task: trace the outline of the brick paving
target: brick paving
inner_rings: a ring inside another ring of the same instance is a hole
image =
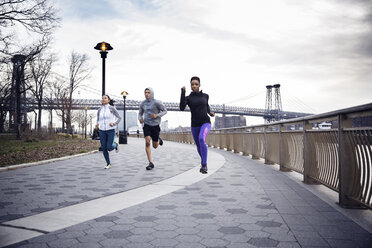
[[[224,157],[225,163],[218,171],[201,181],[174,192],[120,211],[11,245],[6,247],[142,247],[194,247],[227,247],[231,248],[246,247],[372,247],[372,234],[338,211],[334,206],[330,205],[279,171],[250,158],[228,152],[210,148],[209,157],[218,154]],[[153,157],[156,168],[152,171],[145,171],[146,161],[143,139],[130,138],[127,145],[122,145],[119,153],[110,153],[113,167],[109,170],[104,170],[104,160],[101,152],[67,160],[0,173],[0,228],[7,221],[92,200],[154,183],[184,172],[198,165],[200,160],[193,145],[180,144],[166,141],[163,147],[153,151]]]

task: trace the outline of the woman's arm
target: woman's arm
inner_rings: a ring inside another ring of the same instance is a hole
[[[181,88],[181,89],[180,105],[179,106],[181,111],[184,111],[186,107],[187,103],[186,97],[185,94],[185,86]]]
[[[99,125],[99,118],[101,109],[100,107],[97,111],[97,117],[96,126],[98,129]]]
[[[215,113],[213,112],[211,112],[210,107],[208,101],[209,103],[209,95],[205,95],[207,96],[207,113],[212,117],[216,116],[215,115]]]

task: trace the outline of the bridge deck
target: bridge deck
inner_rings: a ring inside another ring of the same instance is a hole
[[[235,115],[255,116],[269,118],[273,118],[279,115],[280,119],[289,119],[311,115],[310,113],[306,113],[286,111],[282,111],[272,110],[269,112],[265,109],[257,108],[253,108],[237,106],[230,106],[218,104],[210,104],[210,109],[216,113],[221,113]],[[73,99],[72,104],[72,110],[82,110],[86,108],[89,110],[97,110],[101,105],[101,101],[98,99]],[[42,105],[42,109],[58,109],[62,106],[69,106],[68,102],[63,103],[56,100],[55,98],[51,100],[45,100]],[[126,110],[138,110],[139,106],[142,101],[134,100],[126,100]],[[179,111],[179,102],[163,102],[168,111]],[[27,102],[27,108],[29,112],[33,110],[38,108],[36,100],[28,99]],[[119,110],[124,110],[124,104],[123,100],[116,100],[115,106]],[[14,106],[5,106],[5,108],[11,109]],[[185,111],[189,111],[188,106]]]
[[[129,138],[128,145],[121,145],[119,153],[110,153],[113,167],[109,170],[104,170],[104,160],[101,152],[20,169],[0,172],[0,246],[18,242],[11,247],[200,247],[369,247],[372,242],[372,229],[371,210],[348,210],[339,208],[332,196],[324,193],[320,186],[306,186],[290,174],[278,171],[275,167],[247,157],[216,149],[209,149],[209,160],[210,173],[204,176],[198,172],[199,158],[194,146],[165,141],[164,146],[152,151],[156,168],[152,171],[145,171],[146,161],[143,139]]]

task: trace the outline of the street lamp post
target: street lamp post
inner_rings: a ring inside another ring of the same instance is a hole
[[[128,92],[124,91],[121,93],[123,97],[124,110],[123,119],[123,131],[124,132],[120,133],[119,139],[119,143],[122,144],[127,144],[127,139],[126,122],[126,97],[128,94]]]
[[[84,131],[85,139],[87,139],[87,129],[86,131],[87,127],[87,107],[85,107],[85,119],[84,124],[85,128],[84,126]]]
[[[108,50],[113,50],[113,48],[109,43],[103,42],[99,42],[101,43],[97,43],[97,45],[93,48],[100,51],[100,52],[102,60],[102,97],[105,93],[105,60],[107,57]]]

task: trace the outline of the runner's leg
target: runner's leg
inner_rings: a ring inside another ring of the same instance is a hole
[[[199,136],[199,134],[201,127],[191,127],[191,131],[192,131],[193,138],[197,147],[197,151],[198,151],[200,157],[202,157],[200,149]]]
[[[102,149],[103,155],[106,161],[107,165],[110,164],[109,154],[108,153],[107,146],[108,138],[107,131],[103,131],[101,129],[99,133],[100,135],[100,141]]]
[[[202,159],[202,165],[207,165],[207,158],[208,148],[206,144],[206,138],[211,128],[211,124],[209,123],[204,123],[201,128],[199,134],[198,141],[199,139],[201,157]]]

